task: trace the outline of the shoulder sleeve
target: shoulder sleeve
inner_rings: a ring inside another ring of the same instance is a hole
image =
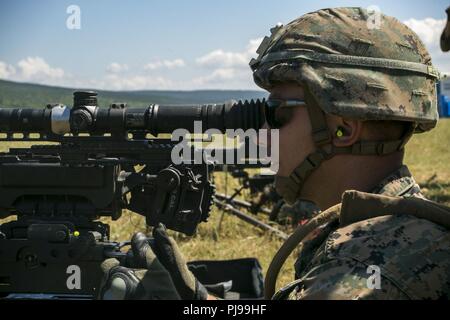
[[[318,250],[306,270],[300,273],[300,285],[296,294],[299,299],[433,299],[450,298],[450,239],[449,232],[444,228],[426,220],[404,215],[394,215],[374,218],[366,220],[338,229],[330,235]]]
[[[368,268],[363,264],[356,261],[345,259],[333,259],[318,266],[313,269],[301,279],[300,284],[293,296],[297,299],[332,300],[354,300],[358,299],[385,300],[389,299],[404,300],[410,298],[398,288],[388,279]]]

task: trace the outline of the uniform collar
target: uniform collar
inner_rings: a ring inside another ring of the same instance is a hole
[[[411,196],[420,193],[420,189],[418,185],[412,176],[407,166],[403,165],[391,173],[386,177],[371,191],[371,193],[387,195],[388,196]]]

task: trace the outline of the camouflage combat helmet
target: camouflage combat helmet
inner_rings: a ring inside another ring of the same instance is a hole
[[[303,86],[305,93],[305,99],[313,130],[313,137],[318,151],[312,154],[293,172],[280,191],[285,195],[290,194],[285,199],[289,202],[293,202],[297,196],[304,180],[322,161],[338,154],[346,153],[367,155],[372,154],[382,155],[391,153],[402,149],[413,132],[423,132],[434,128],[438,118],[437,105],[436,82],[439,78],[439,72],[431,65],[431,58],[425,47],[416,34],[396,19],[377,12],[370,12],[361,8],[335,8],[321,10],[306,14],[284,26],[280,25],[272,29],[270,37],[265,37],[257,51],[259,56],[250,62],[256,84],[267,90],[280,83],[297,83]],[[348,148],[336,148],[331,145],[332,138],[325,119],[325,113],[348,118],[366,120],[386,120],[407,121],[411,123],[411,130],[398,140],[388,141],[361,141]]]

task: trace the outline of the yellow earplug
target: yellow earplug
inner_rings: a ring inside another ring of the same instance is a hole
[[[343,136],[343,132],[341,128],[338,128],[336,131],[336,136],[338,137],[342,137]]]

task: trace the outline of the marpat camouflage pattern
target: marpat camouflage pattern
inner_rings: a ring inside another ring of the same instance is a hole
[[[288,299],[448,299],[450,294],[450,239],[448,231],[443,227],[428,221],[407,215],[389,215],[366,220],[333,230],[325,230],[324,235],[318,232],[313,239],[306,243],[296,263],[296,277],[299,279],[290,285],[291,289]],[[372,192],[392,196],[425,198],[405,165],[383,180]],[[379,289],[369,287],[367,283],[370,275],[367,268],[372,265],[379,267],[381,280]]]

